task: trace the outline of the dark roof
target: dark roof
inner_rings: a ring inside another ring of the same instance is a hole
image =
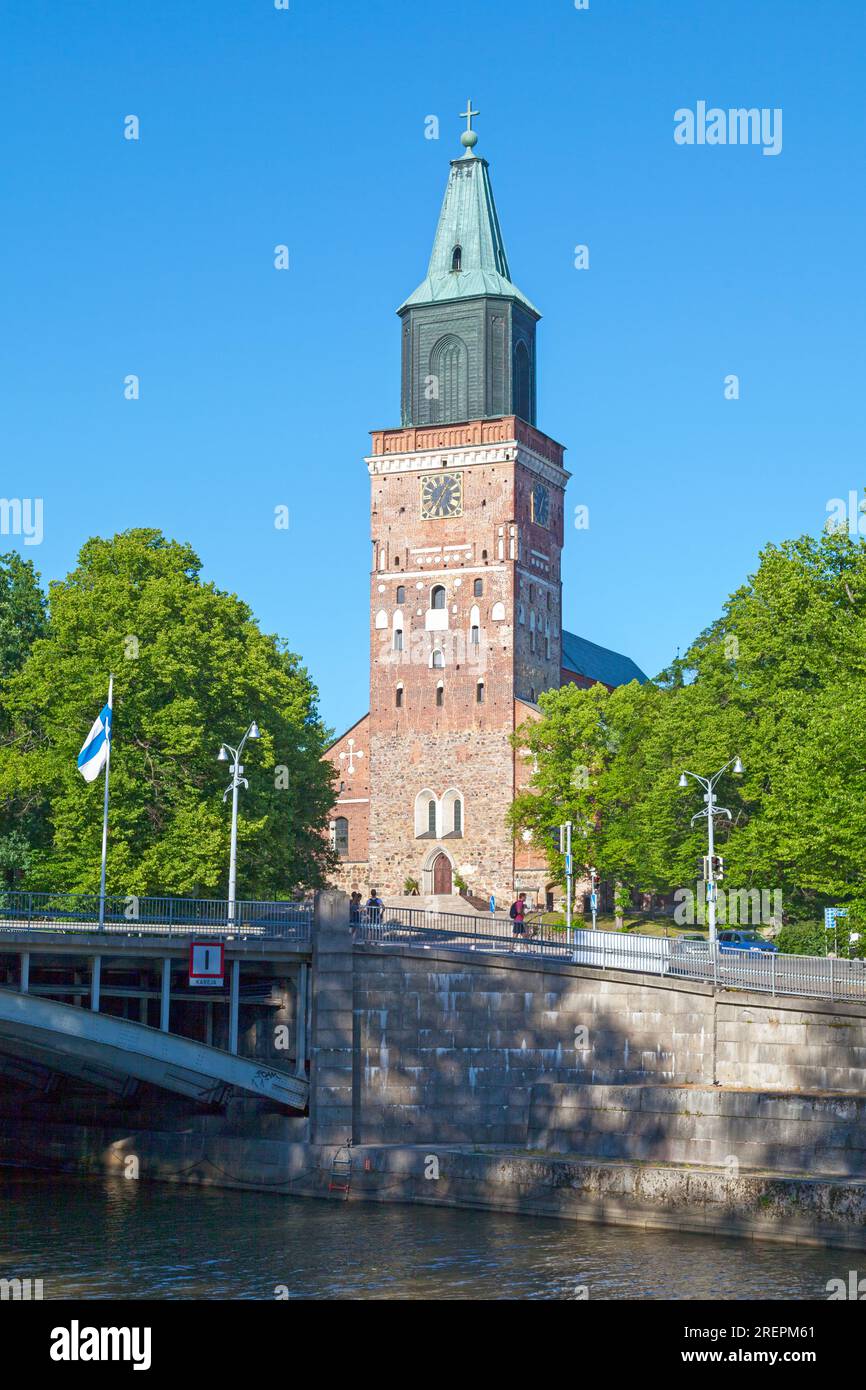
[[[562,630],[562,666],[566,669],[594,681],[601,682],[609,686],[619,686],[635,680],[643,684],[649,679],[630,658],[593,643],[584,638]]]

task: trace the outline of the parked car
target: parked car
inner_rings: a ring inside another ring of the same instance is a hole
[[[739,930],[724,930],[718,933],[718,944],[721,952],[742,951],[748,951],[778,953],[778,947],[754,930],[743,929]]]

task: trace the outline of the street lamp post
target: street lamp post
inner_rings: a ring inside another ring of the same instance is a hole
[[[570,820],[561,825],[559,829],[560,851],[565,858],[566,894],[566,940],[570,945],[572,941],[572,903],[573,881],[572,846],[572,836],[573,824]]]
[[[725,815],[730,820],[732,815],[729,809],[716,805],[715,788],[718,781],[730,767],[735,775],[743,775],[742,759],[738,756],[726,764],[708,779],[687,770],[681,773],[678,784],[682,788],[687,787],[690,776],[704,788],[705,809],[691,818],[691,824],[706,815],[708,827],[708,855],[706,876],[709,937],[710,944],[714,945],[717,939],[716,926],[716,906],[714,860],[714,815]]]
[[[254,720],[243,736],[237,749],[226,743],[221,745],[217,760],[221,762],[231,762],[231,770],[232,778],[223,795],[224,803],[231,792],[232,798],[232,809],[228,901],[228,923],[233,924],[235,920],[238,801],[238,793],[241,785],[248,789],[249,783],[243,775],[244,769],[240,761],[242,753],[248,739],[256,740],[261,737],[257,724]]]

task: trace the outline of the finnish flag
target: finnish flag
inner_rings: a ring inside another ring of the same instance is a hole
[[[104,706],[93,725],[78,756],[77,765],[84,779],[89,783],[95,780],[105,765],[109,756],[111,732],[112,709],[110,692],[109,703]]]

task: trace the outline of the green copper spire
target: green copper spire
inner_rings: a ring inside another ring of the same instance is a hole
[[[540,318],[538,311],[512,282],[490,181],[488,162],[473,152],[479,136],[472,128],[472,118],[480,113],[472,109],[471,100],[460,116],[467,120],[467,128],[460,136],[466,151],[461,158],[453,160],[426,277],[424,281],[404,303],[398,312],[415,305],[492,295],[516,300]]]
[[[534,425],[536,404],[535,329],[540,313],[512,281],[491,186],[487,161],[475,153],[478,136],[471,123],[478,113],[469,101],[461,116],[468,123],[461,135],[464,154],[452,161],[426,278],[397,311],[402,320],[402,421],[408,425],[447,423],[516,415]]]

